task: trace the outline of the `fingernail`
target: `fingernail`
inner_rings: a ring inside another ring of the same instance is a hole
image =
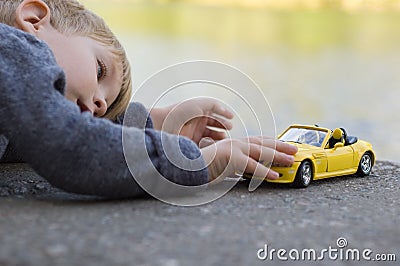
[[[270,175],[269,179],[274,180],[279,178],[279,174],[275,172],[272,172],[270,173],[271,177]]]
[[[292,155],[286,155],[286,158],[290,161],[294,161],[294,156]]]

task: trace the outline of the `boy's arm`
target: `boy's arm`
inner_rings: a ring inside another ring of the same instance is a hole
[[[7,138],[0,134],[0,163],[23,163],[23,160],[11,143],[9,143]],[[153,124],[151,119],[148,115],[147,110],[143,105],[137,102],[132,102],[129,106],[129,110],[136,114],[137,119],[131,122],[129,126],[134,127],[141,127],[141,121],[140,117],[148,117],[145,124],[145,128],[153,128]],[[116,124],[123,125],[124,119],[124,114],[120,114],[122,115],[118,116],[115,122]]]
[[[70,192],[111,197],[130,197],[144,193],[132,177],[124,157],[124,148],[122,144],[123,127],[104,119],[93,118],[88,112],[81,114],[78,107],[64,98],[62,94],[65,79],[62,70],[56,65],[55,60],[47,46],[30,35],[21,32],[5,30],[0,26],[0,96],[0,134],[4,134],[23,159],[36,171],[54,185]],[[185,185],[197,185],[207,183],[208,176],[206,168],[198,171],[183,170],[170,163],[164,152],[160,132],[150,129],[145,130],[133,127],[124,129],[125,147],[130,147],[129,152],[133,154],[147,152],[148,157],[137,157],[133,167],[139,174],[143,174],[151,178],[159,172],[166,178],[174,182]],[[196,144],[185,138],[164,134],[166,142],[179,141],[183,154],[191,159],[201,156]],[[146,141],[146,151],[135,141],[142,138]],[[156,168],[149,167],[148,158]]]
[[[153,121],[149,114],[147,110],[141,103],[135,102],[131,102],[128,107],[128,110],[133,113],[137,114],[137,118],[133,121],[131,121],[129,126],[134,127],[142,128],[143,126],[143,118],[141,119],[139,118],[143,117],[147,117],[145,123],[144,121],[145,127],[146,128],[154,129],[153,128]],[[115,123],[121,125],[125,124],[124,123],[125,112],[124,114],[119,115],[116,120]]]

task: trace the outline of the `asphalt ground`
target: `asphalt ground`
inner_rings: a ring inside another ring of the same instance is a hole
[[[138,199],[113,201],[67,193],[52,187],[25,164],[0,164],[0,265],[165,265],[169,266],[192,265],[307,265],[400,265],[400,164],[380,161],[374,167],[371,176],[365,177],[347,176],[315,181],[307,189],[294,189],[284,185],[264,183],[254,192],[248,192],[248,181],[241,181],[223,197],[211,203],[196,207],[179,207],[166,204],[150,197]],[[376,261],[384,258],[392,260],[396,255],[396,261]],[[278,249],[283,250],[278,258]],[[361,256],[366,249],[366,258]],[[311,249],[316,253],[315,261]],[[360,256],[360,261],[356,256],[357,251]]]

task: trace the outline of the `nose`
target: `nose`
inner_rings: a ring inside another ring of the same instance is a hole
[[[97,95],[95,95],[93,99],[94,105],[93,115],[96,117],[101,117],[105,115],[107,111],[107,104],[104,98]]]

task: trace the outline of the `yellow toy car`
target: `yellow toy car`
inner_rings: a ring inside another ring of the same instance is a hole
[[[361,176],[369,175],[375,162],[375,154],[370,143],[359,139],[353,136],[348,136],[344,128],[337,128],[333,131],[329,129],[316,126],[290,125],[282,134],[278,136],[279,140],[290,143],[298,147],[298,151],[296,155],[294,164],[290,167],[280,167],[276,165],[272,165],[271,169],[279,173],[280,178],[276,180],[268,180],[269,182],[286,183],[292,183],[294,187],[303,188],[308,186],[312,180],[316,180],[330,177],[354,174]]]

